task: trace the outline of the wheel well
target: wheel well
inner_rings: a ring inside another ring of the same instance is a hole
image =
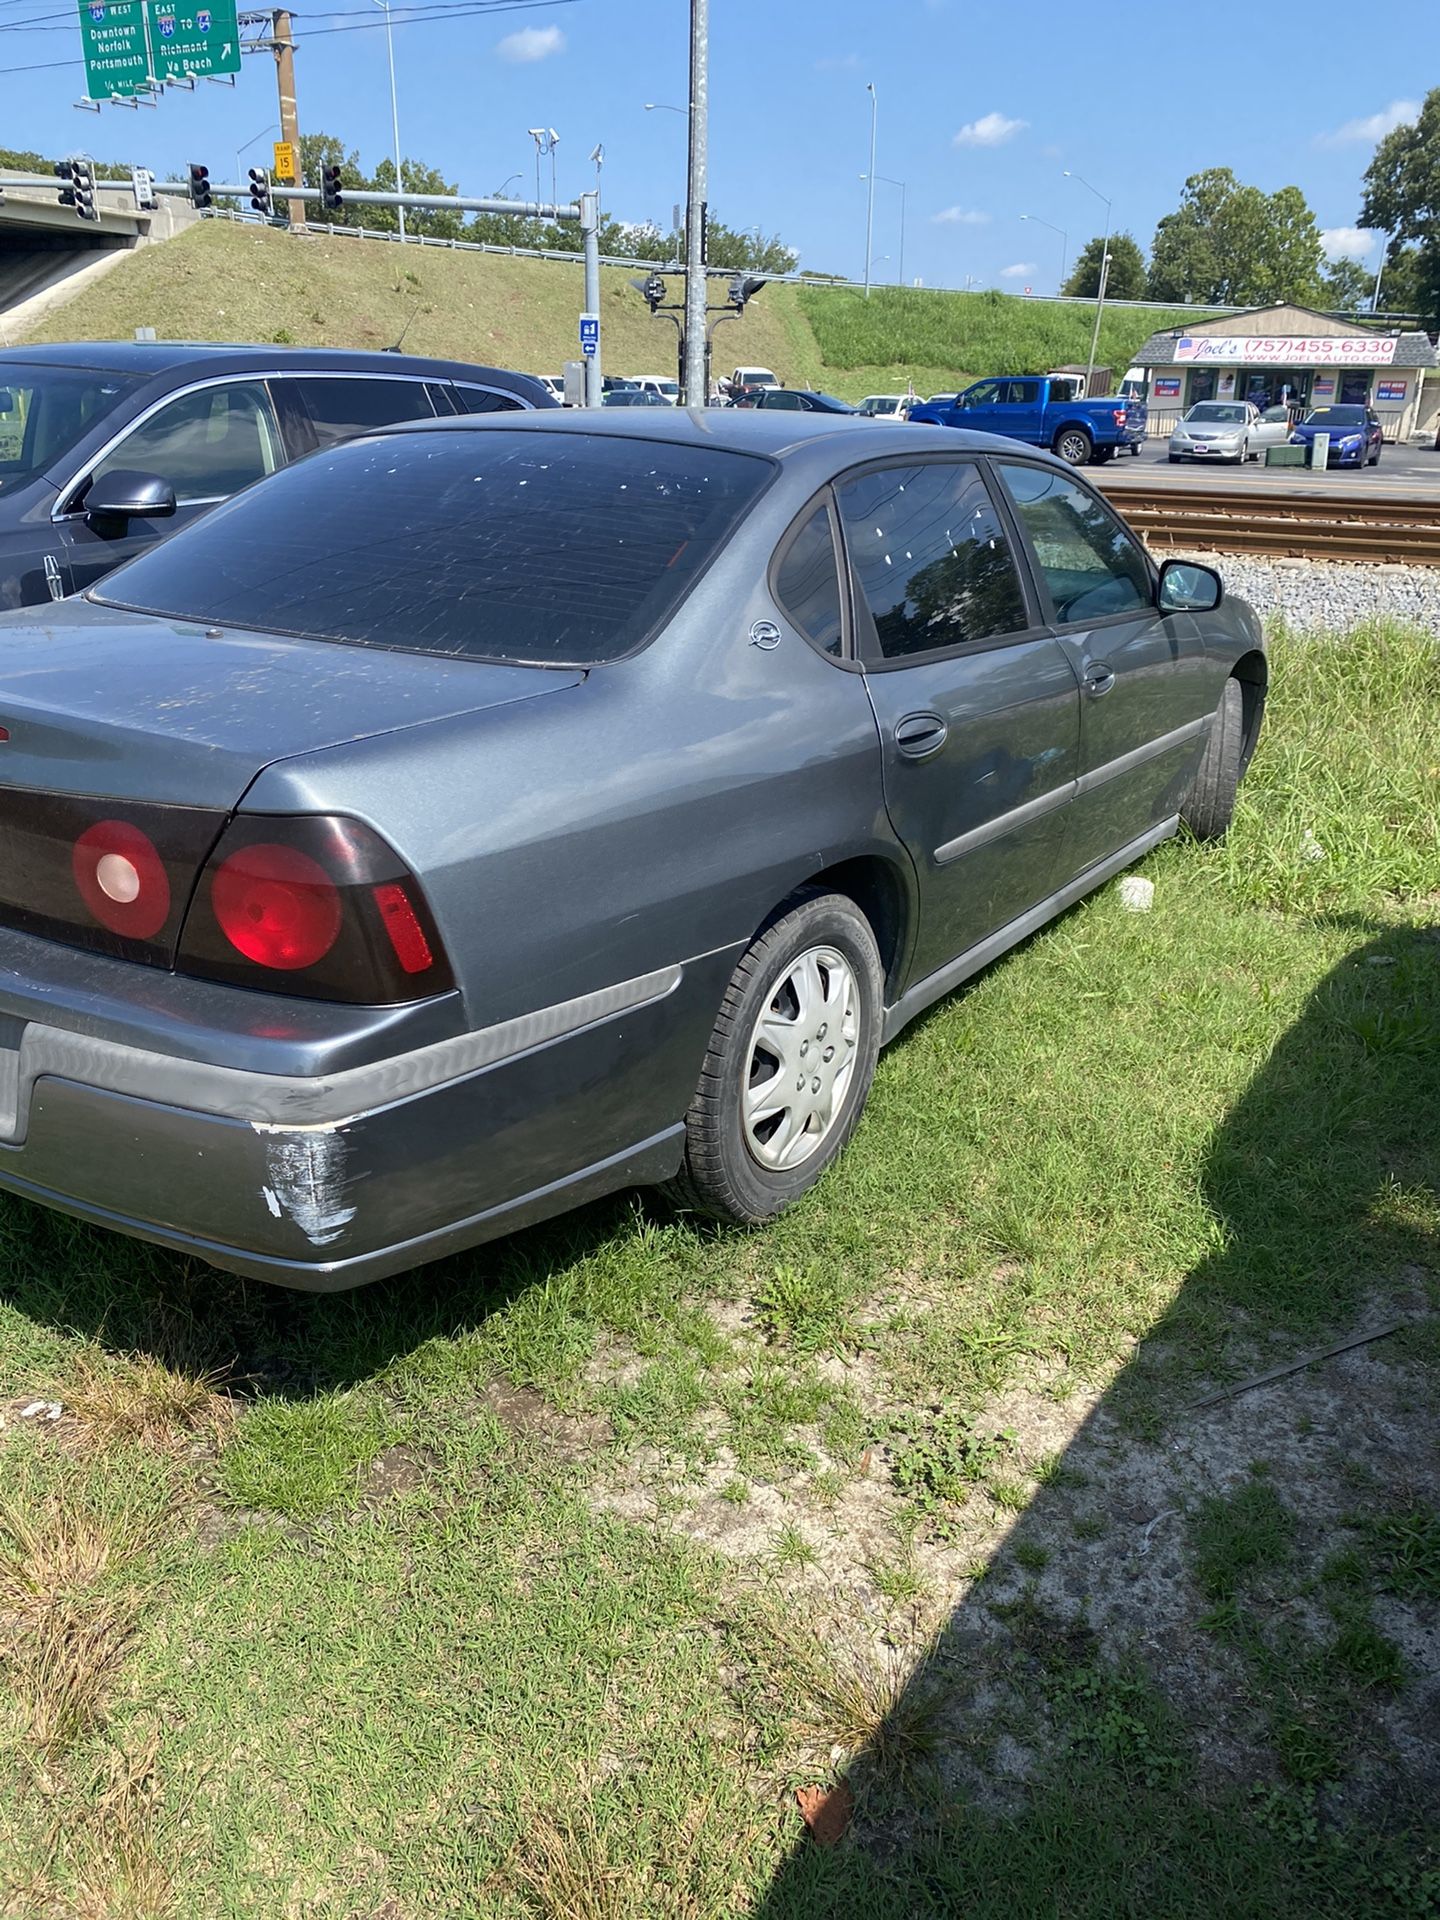
[[[807,878],[806,889],[818,888],[848,895],[865,915],[875,935],[884,971],[887,1000],[892,1000],[898,991],[899,973],[905,954],[909,907],[903,880],[894,865],[879,856],[861,856],[823,868]]]
[[[1094,434],[1086,422],[1079,420],[1070,420],[1063,423],[1056,428],[1052,440],[1052,446],[1056,443],[1067,433],[1074,431],[1080,433],[1094,445]]]
[[[1258,739],[1268,684],[1268,663],[1262,653],[1256,651],[1243,655],[1231,674],[1241,685],[1244,730],[1240,769],[1242,776],[1253,756]]]

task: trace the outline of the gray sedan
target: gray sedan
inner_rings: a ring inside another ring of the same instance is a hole
[[[1290,432],[1289,413],[1283,405],[1262,411],[1249,401],[1208,401],[1194,404],[1172,432],[1168,445],[1169,459],[1174,462],[1186,459],[1241,463],[1252,458],[1259,459],[1267,446],[1285,444]]]
[[[831,417],[663,409],[456,418],[372,434],[284,469],[71,601],[0,617],[6,672],[0,885],[0,1183],[27,1197],[245,1273],[321,1290],[396,1272],[624,1187],[661,1183],[693,1211],[743,1225],[773,1217],[812,1185],[858,1124],[880,1047],[932,1003],[1179,828],[1222,834],[1261,722],[1267,667],[1257,619],[1203,566],[1153,560],[1085,480],[1050,457],[992,437]]]

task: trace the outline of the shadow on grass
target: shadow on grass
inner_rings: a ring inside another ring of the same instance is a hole
[[[1109,1920],[1113,1917],[1440,1915],[1440,1467],[1434,1419],[1440,1297],[1440,930],[1351,924],[1371,937],[1328,975],[1215,1134],[1202,1175],[1218,1241],[1105,1394],[1067,1424],[1070,1438],[863,1751],[845,1771],[856,1817],[838,1846],[800,1838],[755,1911],[765,1920],[965,1914],[967,1920]],[[1266,1371],[1364,1329],[1404,1317],[1402,1333],[1197,1410],[1205,1389]]]

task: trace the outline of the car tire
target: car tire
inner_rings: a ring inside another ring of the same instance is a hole
[[[1222,838],[1232,823],[1239,783],[1244,765],[1244,694],[1239,680],[1228,678],[1212,723],[1209,738],[1189,794],[1180,814],[1182,822],[1198,840],[1216,840]]]
[[[1377,446],[1375,452],[1369,461],[1369,465],[1378,467],[1381,455],[1381,448]]]
[[[1056,436],[1052,449],[1060,459],[1073,466],[1082,466],[1088,464],[1094,451],[1093,440],[1083,428],[1071,427],[1061,430]]]
[[[1136,442],[1131,445],[1129,450],[1132,456],[1138,458],[1142,452],[1141,443]]]
[[[1178,454],[1170,453],[1167,458],[1171,464],[1179,464],[1182,457]]]
[[[879,1048],[883,1013],[883,969],[874,933],[856,904],[843,894],[808,889],[757,935],[737,964],[720,1008],[686,1120],[683,1164],[665,1192],[681,1208],[730,1224],[758,1225],[780,1214],[807,1191],[848,1142],[868,1096]],[[802,1050],[808,1056],[806,1088],[796,1090],[792,1076],[802,1065]]]

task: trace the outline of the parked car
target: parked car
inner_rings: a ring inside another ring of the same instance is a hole
[[[525,377],[536,380],[557,403],[564,403],[564,376],[540,375],[529,375]]]
[[[524,375],[491,368],[381,353],[289,348],[105,342],[22,347],[0,353],[0,609],[38,603],[85,589],[113,568],[244,487],[304,454],[375,426],[463,413],[552,407],[544,386]]]
[[[607,407],[664,407],[673,404],[660,393],[638,386],[616,388],[602,394],[602,406]]]
[[[858,409],[832,395],[816,391],[781,388],[762,389],[755,390],[753,399],[749,403],[752,407],[764,410],[784,410],[800,412],[856,415]]]
[[[1193,404],[1171,432],[1167,452],[1171,463],[1186,459],[1240,463],[1259,455],[1265,444],[1282,444],[1289,434],[1288,415],[1284,408],[1272,409],[1264,416],[1251,402],[1210,400]]]
[[[732,404],[740,404],[739,396],[742,391],[766,388],[779,387],[781,383],[773,371],[762,367],[737,367],[720,385],[722,393]]]
[[[676,378],[651,374],[629,377],[635,385],[658,396],[668,404],[677,405],[680,398],[680,384]]]
[[[1267,670],[1259,621],[1205,566],[1153,559],[1091,485],[1049,455],[985,437],[811,415],[628,410],[437,418],[331,446],[279,472],[65,603],[0,615],[6,691],[0,821],[23,858],[0,863],[0,999],[15,1059],[0,1128],[0,1186],[238,1272],[318,1289],[402,1270],[623,1187],[665,1182],[687,1209],[739,1224],[771,1218],[808,1189],[856,1128],[880,1047],[932,1003],[1186,823],[1202,837],[1224,832],[1261,720]]]
[[[908,395],[871,395],[863,399],[857,411],[869,418],[898,422],[908,419],[911,401]]]
[[[1289,436],[1292,444],[1309,447],[1318,432],[1330,435],[1327,465],[1344,466],[1378,465],[1383,445],[1383,432],[1378,415],[1366,406],[1358,404],[1339,404],[1314,408]]]
[[[928,402],[911,410],[911,421],[987,431],[1050,449],[1072,466],[1107,461],[1121,447],[1138,456],[1144,436],[1147,416],[1143,402],[1115,398],[1084,400],[1070,397],[1070,378],[1027,376],[990,378],[961,391],[949,405]]]

